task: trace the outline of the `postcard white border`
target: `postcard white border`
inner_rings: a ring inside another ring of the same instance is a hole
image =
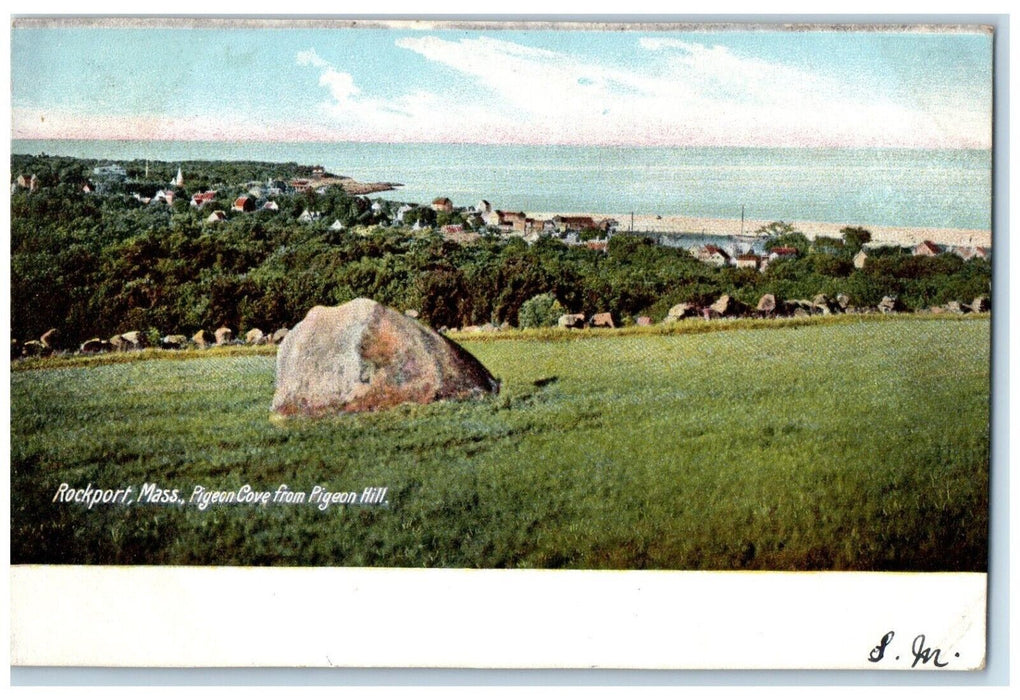
[[[912,667],[914,639],[923,633],[927,649],[941,648],[942,670],[974,670],[984,667],[987,581],[984,573],[955,574],[513,571],[425,569],[11,566],[11,597],[18,602],[10,616],[13,665],[216,667],[363,667],[646,669],[812,669],[905,670]],[[881,662],[869,662],[869,654],[889,630],[896,633]],[[915,668],[935,670],[933,663],[918,663]]]

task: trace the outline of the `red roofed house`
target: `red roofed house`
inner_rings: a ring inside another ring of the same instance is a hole
[[[235,200],[231,209],[232,211],[243,212],[249,212],[254,211],[256,207],[254,198],[247,196],[241,196]]]
[[[199,208],[203,207],[207,203],[214,200],[216,196],[216,191],[210,191],[195,193],[191,199],[191,206]]]
[[[925,240],[913,249],[913,255],[918,256],[924,256],[933,257],[943,252],[940,246],[937,245],[930,241]]]
[[[799,252],[796,248],[783,246],[773,248],[770,252],[769,258],[770,260],[795,258]]]

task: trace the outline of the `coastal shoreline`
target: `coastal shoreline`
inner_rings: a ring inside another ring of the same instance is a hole
[[[787,221],[811,239],[821,236],[841,239],[840,229],[849,226],[861,226],[872,233],[872,245],[879,244],[913,246],[927,240],[940,245],[990,247],[992,243],[992,231],[979,229],[919,227],[870,226],[865,224],[804,221]],[[638,232],[728,236],[741,235],[741,219],[733,219],[680,216],[662,216],[634,213],[633,218],[633,231]],[[589,216],[596,220],[611,218],[619,223],[618,231],[624,232],[631,231],[631,214],[598,214],[587,212],[528,212],[528,216],[541,219],[549,219],[555,216]],[[754,235],[755,230],[774,221],[772,220],[746,219],[743,223],[743,235]]]

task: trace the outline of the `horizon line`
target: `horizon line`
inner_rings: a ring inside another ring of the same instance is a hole
[[[89,143],[202,143],[229,144],[306,144],[379,145],[500,146],[541,147],[647,149],[661,148],[680,149],[689,148],[693,149],[716,148],[724,149],[797,150],[892,150],[915,151],[995,151],[994,146],[956,145],[921,146],[917,145],[873,145],[851,144],[834,145],[738,144],[660,143],[655,144],[611,142],[602,143],[576,142],[532,142],[512,140],[487,142],[483,141],[407,140],[337,139],[313,138],[296,140],[288,139],[211,139],[188,137],[175,138],[153,137],[82,138],[73,136],[11,136],[11,143],[22,141],[47,141]]]

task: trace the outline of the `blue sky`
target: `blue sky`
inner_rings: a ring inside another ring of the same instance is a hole
[[[991,138],[991,36],[983,33],[718,31],[709,32],[618,31],[614,32],[412,29],[404,26],[382,29],[98,29],[40,28],[20,25],[12,31],[12,113],[14,138],[129,138],[239,140],[431,141],[653,145],[989,147]]]

